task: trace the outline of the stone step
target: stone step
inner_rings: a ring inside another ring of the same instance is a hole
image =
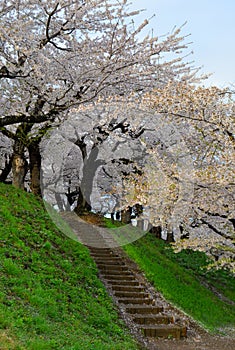
[[[104,247],[90,247],[89,249],[91,253],[107,253],[105,254],[109,253],[113,253],[113,249],[112,248]]]
[[[116,258],[120,257],[118,255],[114,253],[113,254],[106,252],[108,253],[104,252],[91,252],[90,254],[94,259],[95,261],[97,258],[104,259],[102,258],[107,258],[107,259],[115,257],[115,258],[118,257]]]
[[[119,264],[120,266],[120,264],[124,265],[125,264],[123,260],[117,257],[109,256],[107,257],[98,258],[100,257],[94,257],[94,260],[102,264],[103,264],[110,263],[108,262],[115,264]]]
[[[127,266],[123,263],[124,262],[111,260],[103,261],[104,260],[100,261],[95,260],[96,265],[100,268],[110,266],[117,266],[118,268],[120,267],[124,267],[125,265],[125,267]]]
[[[96,262],[97,263],[111,263],[115,264],[115,263],[124,265],[125,264],[123,260],[119,257],[107,256],[109,257],[104,257],[98,258],[100,257],[94,257],[94,259]]]
[[[94,260],[95,261],[98,259],[105,261],[102,259],[107,258],[111,259],[114,257],[111,255],[107,257],[105,254],[105,256],[103,255],[104,256],[100,255],[95,255],[91,254],[91,256]]]
[[[128,263],[111,248],[107,247],[99,247],[95,246],[95,239],[89,236],[89,247],[90,253],[94,260],[99,270],[101,276],[112,289],[115,296],[119,304],[123,307],[127,314],[131,315],[132,319],[136,326],[142,332],[144,336],[158,338],[158,337],[179,339],[182,337],[186,336],[187,330],[186,328],[173,323],[174,321],[173,317],[167,314],[163,307],[155,304],[155,302],[145,290],[144,286],[136,278],[131,267],[129,268]]]
[[[97,242],[97,240],[95,239],[83,239],[83,243],[90,249],[95,248],[101,249],[105,244],[104,242]]]
[[[154,301],[152,299],[146,298],[118,298],[118,302],[121,304],[132,305],[153,305]]]
[[[121,286],[136,287],[140,286],[140,283],[136,280],[135,279],[131,280],[120,279],[118,280],[109,280],[107,279],[106,283],[113,285],[110,287],[114,288],[116,286],[123,287]]]
[[[109,248],[102,248],[88,247],[88,250],[89,248],[91,254],[118,254],[116,253],[112,250]]]
[[[101,264],[97,264],[98,268],[102,271],[120,271],[118,272],[125,271],[129,271],[128,267],[124,265],[111,265]]]
[[[163,338],[172,338],[179,339],[186,336],[186,327],[183,327],[175,325],[170,324],[168,325],[147,325],[141,326],[141,329],[143,333],[146,337]]]
[[[99,271],[104,275],[119,275],[121,274],[123,276],[134,276],[132,272],[128,271],[129,270],[124,271],[117,269],[110,269],[112,270],[106,269],[101,270]]]
[[[91,247],[95,247],[100,243],[98,243],[95,241],[81,240],[81,241],[89,250]]]
[[[154,301],[152,299],[146,298],[118,298],[118,302],[123,304],[132,305],[153,305]]]
[[[132,318],[137,328],[142,331],[143,335],[147,337],[153,337],[174,338],[179,339],[182,337],[186,336],[187,328],[173,323],[174,320],[172,316],[166,314],[166,307],[165,312],[162,306],[154,305],[155,301],[146,293],[143,285],[137,280],[128,263],[122,257],[118,255],[119,250],[112,248],[113,240],[108,234],[104,236],[91,229],[89,234],[85,234],[85,229],[84,234],[78,235],[88,248],[103,278],[112,289],[114,294],[118,301],[126,311]],[[73,216],[65,214],[67,219]],[[72,225],[75,221],[71,219]]]
[[[93,242],[97,244],[97,245],[99,244],[103,244],[100,246],[95,246],[95,248],[104,248],[105,246],[105,242],[102,240],[96,235],[80,235],[81,238],[85,241],[89,242]]]
[[[138,305],[134,306],[132,305],[128,305],[126,308],[126,312],[130,313],[131,314],[138,314],[145,315],[145,314],[149,315],[154,314],[158,314],[164,311],[162,306],[156,306],[158,305],[152,306]]]
[[[91,240],[85,239],[84,238],[83,242],[88,248],[89,249],[97,248],[100,249],[104,249],[102,248],[109,245],[112,246],[113,244],[113,242],[111,241],[100,242],[95,239],[89,239]]]
[[[174,320],[172,316],[162,315],[138,315],[133,318],[133,321],[138,324],[150,325],[159,324],[170,324],[174,322]]]
[[[88,246],[90,242],[91,243],[96,245],[92,246],[90,247],[92,248],[96,248],[100,249],[101,248],[105,248],[107,246],[105,241],[101,239],[94,235],[90,236],[82,236],[80,237],[84,240],[83,241],[87,243]]]
[[[112,287],[112,289],[116,292],[130,292],[132,293],[143,292],[145,291],[144,287],[143,287],[139,285],[135,286],[137,285],[123,285],[119,284],[115,285],[115,283]]]
[[[116,297],[125,298],[148,298],[149,296],[149,294],[145,292],[137,291],[134,292],[130,291],[115,291],[114,293]]]
[[[135,278],[135,276],[131,275],[127,275],[117,274],[111,275],[112,274],[108,275],[104,275],[106,279],[110,281],[110,283],[113,283],[113,280],[117,282],[119,285],[120,281],[124,281],[125,284],[127,281],[129,285],[129,281],[136,281]]]

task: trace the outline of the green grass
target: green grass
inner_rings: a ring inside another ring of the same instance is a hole
[[[175,253],[170,245],[153,237],[150,233],[135,242],[124,247],[126,252],[139,266],[145,274],[147,278],[164,297],[178,307],[197,321],[207,329],[213,332],[221,331],[227,327],[235,327],[235,306],[230,303],[235,301],[235,281],[234,277],[229,271],[223,270],[207,270],[211,260],[202,252],[190,250],[184,250],[179,253]],[[222,295],[223,299],[211,291],[211,287]]]
[[[107,350],[140,349],[120,320],[111,300],[97,276],[97,269],[85,247],[62,234],[51,221],[41,202],[32,195],[15,189],[11,186],[0,184],[0,338],[1,350],[93,350]]]

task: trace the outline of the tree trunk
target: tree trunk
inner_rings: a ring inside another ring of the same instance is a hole
[[[37,142],[33,142],[28,146],[30,165],[29,163],[30,173],[30,179],[31,181],[30,188],[33,194],[38,195],[36,196],[41,196],[40,176],[41,166],[41,157],[39,145],[39,142],[35,141]]]
[[[91,211],[91,206],[86,199],[86,198],[83,193],[83,192],[80,187],[79,190],[79,196],[77,201],[77,205],[74,211],[79,215],[81,215],[87,212]]]
[[[130,224],[131,222],[131,207],[130,207],[126,209],[121,211],[121,222],[125,224]]]
[[[5,166],[0,176],[0,182],[4,182],[6,181],[9,174],[12,168],[12,157],[10,157],[9,161],[7,161],[7,157],[5,154]]]
[[[79,195],[76,208],[75,207],[75,211],[77,214],[81,214],[88,211],[91,211],[92,208],[91,203],[91,196],[93,188],[93,183],[95,176],[96,172],[100,165],[105,164],[105,162],[101,160],[97,160],[98,154],[98,148],[96,147],[92,149],[88,157],[86,156],[86,152],[82,153],[84,163],[83,168],[83,175],[80,187],[79,188]]]
[[[142,230],[144,230],[144,220],[142,219],[137,219],[137,227]]]
[[[16,140],[13,147],[12,165],[12,169],[13,179],[12,184],[16,187],[22,189],[24,189],[25,176],[26,176],[28,168],[28,164],[25,158],[24,154],[25,148],[23,144],[20,140]]]
[[[141,204],[137,203],[138,204],[135,204],[134,208],[134,212],[136,217],[140,217],[143,212],[143,206]]]
[[[162,237],[162,230],[161,226],[154,226],[148,231],[151,233],[158,239],[161,239]]]
[[[120,211],[116,211],[116,220],[119,221],[120,221],[121,217]]]
[[[166,241],[169,243],[171,243],[175,242],[174,238],[174,234],[172,230],[168,230],[170,231],[167,231],[167,237]]]

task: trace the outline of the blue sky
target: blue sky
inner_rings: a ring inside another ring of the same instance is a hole
[[[193,60],[195,66],[203,66],[201,71],[204,73],[213,73],[212,77],[209,78],[205,85],[216,85],[220,87],[224,87],[235,83],[235,0],[132,0],[132,9],[146,9],[146,11],[139,16],[139,19],[150,18],[153,14],[157,15],[151,20],[150,25],[154,30],[155,35],[159,36],[166,33],[171,32],[174,26],[180,27],[183,23],[187,21],[187,23],[184,27],[182,33],[186,35],[191,34],[187,41],[193,42],[189,47],[189,51],[193,50],[194,54],[190,56],[190,60]]]

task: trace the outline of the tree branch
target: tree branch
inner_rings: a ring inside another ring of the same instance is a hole
[[[231,240],[232,238],[232,237],[221,231],[220,231],[213,225],[207,221],[205,219],[201,218],[201,222],[205,224],[213,231],[219,235],[227,239]]]
[[[17,137],[16,136],[13,132],[9,131],[8,129],[4,127],[0,127],[0,132],[1,130],[2,134],[9,138],[13,140],[16,140]]]

